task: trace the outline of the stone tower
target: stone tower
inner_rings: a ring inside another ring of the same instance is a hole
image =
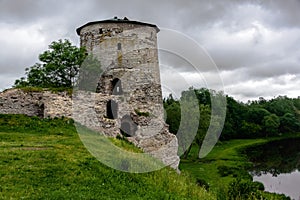
[[[164,120],[164,113],[163,109],[157,46],[157,34],[160,30],[156,25],[135,21],[128,20],[127,18],[121,19],[116,17],[112,19],[87,23],[77,29],[77,33],[80,37],[81,46],[85,47],[90,55],[91,53],[100,60],[103,72],[99,78],[99,82],[96,90],[97,102],[95,107],[98,120],[100,124],[100,131],[106,135],[114,137],[120,134],[126,137],[137,146],[141,148],[145,151],[162,160],[165,164],[177,169],[179,162],[179,158],[177,154],[178,143],[176,137],[168,131],[168,127]],[[83,124],[92,127],[87,120]]]

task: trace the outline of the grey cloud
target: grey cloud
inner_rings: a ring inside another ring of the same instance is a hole
[[[269,0],[263,1],[265,0],[260,0],[260,5],[269,12],[271,17],[270,18],[266,18],[265,21],[271,24],[272,26],[280,28],[281,27],[296,27],[296,28],[300,26],[300,15],[299,11],[300,5],[300,1],[298,0],[290,0],[286,1],[278,0]]]
[[[205,47],[219,68],[220,74],[224,76],[225,87],[229,87],[229,91],[242,98],[260,95],[264,94],[263,88],[255,93],[255,89],[249,88],[250,81],[262,81],[269,78],[274,78],[288,74],[295,75],[297,80],[299,76],[300,49],[299,45],[300,21],[299,0],[282,1],[278,0],[233,0],[211,1],[202,0],[194,1],[184,1],[180,0],[166,1],[157,0],[149,1],[131,0],[127,1],[119,0],[111,1],[87,0],[83,1],[79,0],[68,1],[60,0],[41,0],[37,1],[31,0],[0,0],[0,31],[14,25],[16,31],[22,30],[35,29],[36,35],[30,35],[26,37],[20,35],[23,39],[0,41],[0,45],[5,47],[0,50],[0,64],[1,76],[0,89],[7,87],[8,83],[12,84],[15,78],[24,73],[24,69],[37,61],[38,54],[45,50],[50,42],[63,38],[68,38],[78,45],[80,40],[75,31],[76,28],[90,21],[106,19],[115,16],[122,17],[126,16],[130,19],[154,23],[163,28],[170,28],[181,32],[193,38]],[[170,65],[180,72],[185,72],[196,83],[191,74],[190,65],[184,58],[179,58],[173,55],[161,54],[161,63]],[[286,85],[286,89],[294,92],[298,91],[290,86],[299,82],[291,79],[279,82]],[[204,62],[201,72],[212,78],[215,73]],[[254,29],[250,39],[240,34],[249,29]],[[265,94],[279,92],[275,87],[270,92],[266,91]],[[178,88],[180,83],[173,81],[174,88]],[[185,53],[192,54],[192,48]],[[256,87],[261,87],[261,83]],[[239,91],[236,87],[240,87]]]
[[[263,65],[251,68],[247,68],[246,73],[252,78],[256,77],[257,78],[263,78],[274,77],[282,75],[291,74],[300,74],[300,64],[298,63],[287,61],[280,61],[276,62],[275,60],[275,62],[264,64]]]

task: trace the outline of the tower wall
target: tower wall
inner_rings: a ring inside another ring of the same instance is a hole
[[[98,130],[109,136],[114,136],[121,134],[127,136],[129,140],[139,147],[163,161],[165,164],[177,169],[179,162],[179,158],[177,154],[178,143],[176,137],[168,131],[168,126],[164,121],[164,111],[163,109],[157,46],[157,33],[159,30],[155,25],[139,22],[120,19],[116,19],[96,22],[90,22],[76,30],[80,37],[81,46],[85,47],[89,53],[97,57],[101,63],[101,67],[103,71],[99,78],[99,83],[97,89],[95,108],[97,115],[97,121],[101,125],[95,124],[89,124],[88,127],[100,127]],[[90,123],[91,120],[79,117],[79,121],[83,119],[83,124]],[[78,109],[78,116],[86,115],[81,112],[87,109]],[[80,101],[84,101],[85,96],[84,94],[79,97]],[[79,105],[85,105],[83,102]]]
[[[126,76],[126,81],[124,81],[124,93],[131,91],[136,88],[143,86],[146,84],[160,84],[160,79],[157,46],[157,28],[145,25],[134,24],[123,22],[125,23],[99,23],[84,27],[80,30],[81,45],[86,47],[88,52],[96,56],[100,60],[102,69],[113,69],[110,74],[119,78],[122,76]],[[161,89],[154,94],[161,99]],[[106,94],[110,92],[104,89],[99,92]]]

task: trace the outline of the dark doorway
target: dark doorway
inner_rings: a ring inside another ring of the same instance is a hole
[[[121,129],[120,127],[121,134],[125,136],[125,137],[129,137],[134,136],[136,131],[137,131],[137,125],[133,122],[132,118],[128,115],[126,115],[122,117],[121,122]]]
[[[115,95],[119,95],[123,94],[122,86],[121,81],[120,79],[116,78],[112,80],[112,94]]]
[[[44,118],[44,114],[45,106],[46,105],[42,104],[38,107],[38,117],[43,118]]]
[[[118,116],[118,104],[113,100],[109,100],[107,103],[107,110],[106,108],[107,113],[107,117],[110,119],[116,119]]]
[[[122,43],[118,43],[117,48],[119,50],[121,50],[122,49],[121,44]]]

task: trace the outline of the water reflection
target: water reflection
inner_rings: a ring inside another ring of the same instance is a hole
[[[263,183],[267,191],[285,194],[296,200],[300,200],[300,144],[300,138],[295,138],[291,139],[285,139],[283,140],[270,142],[266,144],[262,145],[253,146],[246,149],[244,153],[245,153],[253,164],[253,168],[251,169],[251,173],[254,177],[254,181],[259,181]]]
[[[263,183],[266,191],[280,193],[285,194],[296,200],[300,200],[300,189],[299,191],[300,183],[300,173],[297,169],[296,171],[289,173],[283,173],[276,176],[274,176],[270,173],[262,174],[259,176],[256,175],[252,177],[254,181],[258,181]]]

